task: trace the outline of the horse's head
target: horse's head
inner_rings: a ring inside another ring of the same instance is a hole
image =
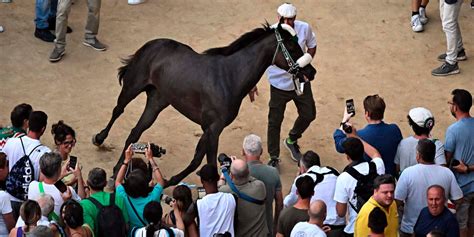
[[[277,66],[302,79],[303,76],[310,80],[313,80],[316,73],[316,69],[311,65],[312,57],[308,53],[304,53],[298,43],[298,39],[295,30],[288,25],[284,24],[279,24],[275,29],[275,33],[277,40],[277,47],[275,53],[274,58],[272,63]]]

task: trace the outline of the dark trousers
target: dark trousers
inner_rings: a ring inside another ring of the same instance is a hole
[[[12,212],[13,216],[16,219],[14,220],[18,220],[18,219],[20,215],[20,208],[22,204],[22,202],[11,201]]]
[[[289,101],[293,101],[297,109],[298,117],[289,133],[289,138],[294,141],[301,137],[303,132],[308,128],[310,124],[316,117],[316,110],[315,101],[314,101],[310,83],[305,83],[304,94],[300,96],[296,95],[295,91],[284,91],[271,86],[269,107],[267,136],[268,146],[268,150],[270,157],[279,157],[280,153],[280,138],[281,126],[284,116],[286,105]]]

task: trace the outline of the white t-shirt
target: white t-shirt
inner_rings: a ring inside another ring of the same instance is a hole
[[[294,226],[292,231],[291,232],[290,237],[326,237],[326,233],[318,226],[314,224],[311,224],[307,222],[299,222]]]
[[[354,197],[354,190],[357,184],[357,180],[348,173],[344,171],[337,179],[335,191],[334,196],[334,201],[341,203],[346,203],[349,214],[349,220],[345,228],[344,227],[344,232],[349,234],[354,233],[354,226],[357,215],[356,211],[354,210],[348,202],[350,202],[355,206],[357,205],[357,201]],[[364,162],[352,167],[361,174],[366,176],[369,172],[369,166],[368,162]],[[376,169],[378,174],[381,175],[385,173],[385,169],[383,161],[381,158],[375,158],[370,161],[376,163]]]
[[[0,237],[7,237],[9,234],[6,224],[3,218],[4,213],[5,214],[12,213],[11,203],[9,198],[9,194],[4,191],[1,191],[0,189],[0,209],[1,213],[0,218]]]
[[[135,231],[134,237],[146,237],[147,235],[146,227],[143,227]],[[156,237],[167,237],[169,236],[168,232],[164,229],[156,230],[153,236]],[[175,236],[178,237],[183,237],[185,236],[183,231],[177,228],[170,227],[172,228],[169,228],[173,231]]]
[[[445,167],[434,164],[419,164],[406,168],[402,173],[395,188],[395,199],[405,202],[404,211],[400,228],[404,233],[413,233],[413,228],[416,222],[421,209],[427,206],[426,195],[427,188],[432,185],[437,184],[445,188],[446,198],[452,200],[457,200],[463,197],[463,194],[452,171]]]
[[[43,145],[42,145],[37,148],[32,152],[33,148],[42,143],[39,140],[33,139],[27,136],[23,136],[21,139],[23,142],[24,147],[27,155],[32,154],[29,156],[33,166],[34,170],[34,174],[35,180],[39,180],[40,169],[39,165],[39,161],[42,155],[47,152],[52,152],[49,148]],[[7,160],[9,161],[9,170],[10,172],[15,163],[25,155],[20,138],[10,138],[4,146],[3,151],[7,156]],[[9,196],[12,201],[20,202],[22,201],[10,195]]]
[[[197,204],[199,219],[199,228],[200,236],[212,236],[217,233],[222,233],[229,232],[234,237],[234,217],[236,205],[235,199],[233,195],[229,193],[218,192],[216,193],[208,194],[201,199],[197,200]]]
[[[311,203],[316,200],[320,200],[324,201],[327,207],[327,215],[324,224],[335,225],[345,225],[345,219],[338,216],[336,212],[336,201],[333,200],[337,178],[337,176],[333,174],[325,174],[323,181],[317,184],[314,189],[314,194],[311,199]],[[291,206],[295,204],[298,198],[297,193],[296,194],[297,189],[295,183],[298,178],[302,176],[308,175],[312,177],[315,182],[317,178],[316,175],[309,173],[312,172],[322,174],[332,171],[325,167],[321,167],[316,165],[307,170],[307,172],[295,178],[291,188],[290,192],[284,199],[284,206],[287,207]]]
[[[48,194],[52,196],[54,200],[54,211],[59,217],[60,215],[60,209],[64,201],[59,190],[53,185],[55,184],[47,184],[43,182],[44,193]],[[32,181],[29,186],[28,194],[28,198],[31,200],[38,200],[40,196],[39,186],[39,182],[37,181]],[[81,199],[72,187],[68,186],[72,194],[71,199],[75,200],[79,202]]]
[[[401,141],[398,146],[396,155],[393,163],[400,165],[400,171],[402,171],[408,167],[412,166],[417,164],[416,157],[416,149],[419,139],[416,139],[413,135],[402,140]],[[435,163],[439,165],[443,165],[447,163],[446,162],[444,151],[444,144],[439,140],[433,140],[436,146]]]
[[[294,90],[294,87],[291,74],[284,70],[276,66],[271,66],[267,69],[268,77],[269,81],[272,86],[282,90],[289,91]],[[308,48],[315,48],[317,44],[316,37],[308,23],[301,21],[296,20],[294,23],[294,29],[298,37],[298,43],[303,51],[306,52]],[[299,58],[292,58],[295,62]]]

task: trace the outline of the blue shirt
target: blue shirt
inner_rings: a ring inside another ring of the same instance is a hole
[[[155,201],[160,202],[161,195],[163,191],[163,187],[159,184],[156,184],[151,192],[149,193],[147,197],[143,197],[135,198],[130,197],[130,200],[133,204],[133,206],[138,213],[141,219],[146,222],[143,216],[143,212],[146,205],[151,201]],[[116,194],[124,199],[125,206],[127,210],[129,217],[130,225],[130,229],[137,227],[143,227],[143,224],[137,216],[131,205],[131,204],[128,200],[128,196],[122,184],[116,187]]]
[[[445,150],[454,154],[454,159],[458,160],[462,160],[466,165],[474,165],[474,118],[470,118],[464,118],[460,120],[449,126],[446,132],[445,146]],[[457,180],[462,190],[465,195],[474,192],[474,171],[467,174],[461,174],[454,172]]]
[[[416,237],[423,237],[427,236],[427,234],[433,230],[438,230],[444,233],[446,237],[460,237],[459,229],[459,225],[457,220],[455,216],[449,211],[447,207],[445,207],[443,212],[439,216],[434,216],[429,212],[428,207],[424,207],[421,211],[417,221],[414,228],[414,232]]]
[[[364,128],[357,131],[357,135],[361,138],[366,142],[376,148],[379,152],[384,162],[386,173],[392,175],[396,177],[396,172],[394,160],[396,155],[397,149],[399,143],[403,138],[400,130],[396,124],[387,124],[382,121],[381,123],[377,124],[369,124]],[[344,149],[342,145],[345,141],[347,137],[345,133],[337,128],[333,135],[335,143],[336,149],[339,153],[345,153]],[[368,161],[371,159],[364,154],[365,159]]]

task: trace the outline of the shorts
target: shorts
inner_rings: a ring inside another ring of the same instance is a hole
[[[469,227],[469,226],[473,227],[474,225],[474,193],[470,193],[470,194],[465,195],[462,200],[464,201],[460,204],[456,206],[456,216],[459,223],[460,230],[461,229],[465,229]]]

